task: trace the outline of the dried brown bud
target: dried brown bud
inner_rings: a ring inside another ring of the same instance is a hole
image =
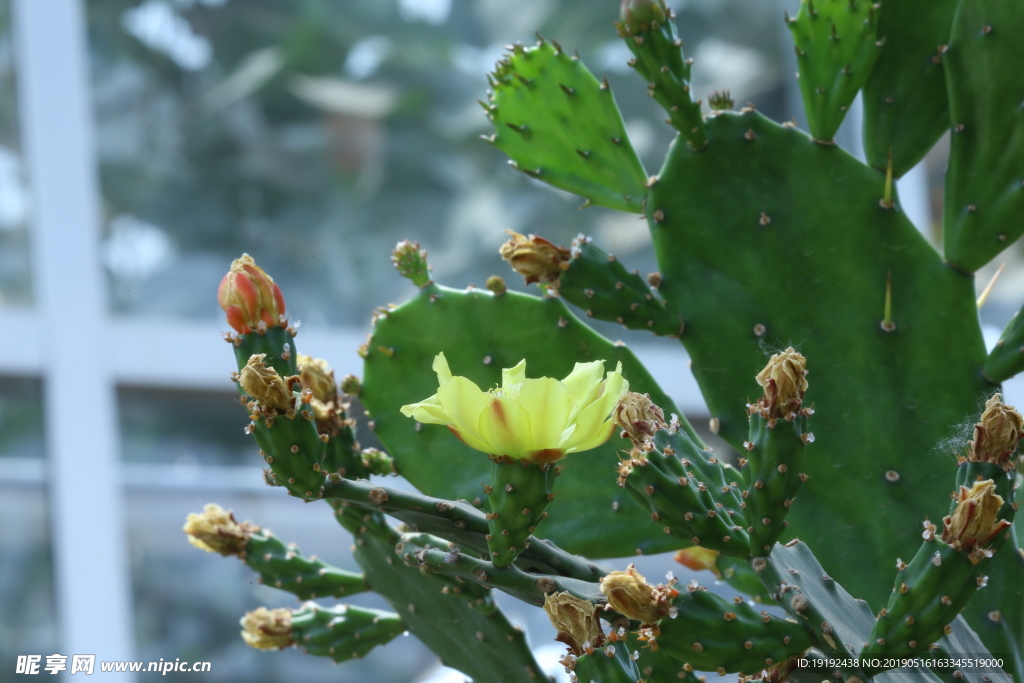
[[[676,595],[676,591],[668,586],[651,586],[631,563],[625,572],[613,571],[600,580],[600,590],[607,597],[610,607],[630,619],[638,620],[643,624],[652,624],[657,622],[668,614],[671,608],[671,601]]]
[[[299,376],[302,387],[313,392],[313,396],[310,405],[313,411],[319,432],[336,435],[341,425],[338,410],[342,408],[334,378],[334,373],[325,360],[313,358],[300,353],[297,360],[300,372]]]
[[[970,489],[962,485],[956,495],[957,506],[952,515],[943,519],[942,540],[955,548],[971,554],[973,563],[977,564],[985,555],[978,553],[999,533],[1010,526],[1010,522],[997,517],[1005,501],[996,492],[996,486],[992,479],[974,483]]]
[[[208,552],[217,552],[224,556],[243,554],[250,537],[254,533],[259,531],[259,527],[246,522],[238,524],[231,511],[227,511],[213,503],[204,506],[204,512],[200,514],[190,513],[182,530],[188,535],[188,541],[194,546]]]
[[[652,402],[649,395],[632,392],[625,392],[620,399],[613,412],[612,418],[617,425],[624,430],[634,445],[638,446],[645,442],[655,435],[658,430],[667,428],[662,409]]]
[[[292,636],[292,611],[285,608],[280,608],[269,610],[263,606],[253,611],[247,613],[240,621],[244,629],[241,633],[243,640],[252,647],[263,650],[270,649],[281,649],[290,645],[294,642]]]
[[[265,354],[253,354],[238,375],[238,381],[247,394],[259,401],[263,408],[281,412],[286,411],[292,407],[294,402],[290,385],[295,378],[289,378],[288,382],[278,374],[277,370],[264,364]]]
[[[974,439],[968,443],[968,460],[995,463],[1010,471],[1015,467],[1011,457],[1024,434],[1024,419],[1014,407],[1003,404],[1001,394],[996,393],[986,403],[986,407],[974,429]]]
[[[790,346],[786,351],[773,355],[766,366],[756,377],[758,384],[764,388],[764,394],[757,404],[763,417],[768,418],[784,418],[793,416],[800,408],[805,393],[808,387],[806,364],[806,359]]]
[[[556,245],[543,238],[532,235],[527,237],[508,229],[511,239],[502,246],[499,252],[502,258],[507,261],[517,273],[524,276],[526,284],[555,282],[566,267],[570,258],[570,250]]]
[[[604,638],[597,614],[597,609],[592,602],[574,596],[568,592],[548,593],[545,597],[544,609],[558,633],[556,640],[566,644],[576,656],[582,656],[588,648],[600,645]]]

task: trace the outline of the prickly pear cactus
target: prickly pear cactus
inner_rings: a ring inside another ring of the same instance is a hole
[[[1009,681],[1024,668],[1024,551],[1013,525],[1020,497],[1019,454],[1024,418],[1000,399],[998,383],[1024,368],[1024,325],[1014,319],[990,355],[981,337],[971,274],[1019,236],[1024,125],[1013,64],[1019,63],[1024,6],[994,1],[876,4],[863,0],[806,0],[790,20],[811,135],[715,95],[706,114],[691,88],[692,69],[664,0],[623,0],[617,30],[633,55],[631,62],[679,135],[656,174],[646,171],[631,146],[610,88],[553,40],[513,46],[492,75],[484,109],[495,130],[488,138],[521,172],[608,208],[642,214],[649,224],[661,271],[645,279],[583,235],[568,247],[515,232],[499,252],[539,295],[516,294],[494,275],[485,290],[448,288],[432,281],[426,252],[411,242],[398,243],[391,261],[418,290],[406,303],[380,310],[365,345],[363,379],[345,378],[343,391],[357,393],[386,452],[360,449],[348,405],[326,362],[298,355],[280,289],[248,256],[235,261],[217,293],[232,332],[239,388],[269,483],[307,502],[327,501],[340,525],[354,536],[362,576],[326,566],[212,505],[185,525],[193,545],[244,560],[265,582],[305,599],[339,598],[367,589],[383,595],[393,613],[308,604],[296,610],[252,612],[243,620],[245,641],[266,650],[296,645],[338,661],[357,656],[409,629],[446,663],[478,681],[538,681],[541,668],[493,599],[495,589],[545,610],[567,650],[562,662],[573,681],[691,681],[702,671],[774,681]],[[711,452],[626,344],[610,342],[585,324],[590,317],[680,340],[712,414],[711,428],[734,447],[736,456]],[[901,211],[891,183],[920,159],[947,127],[953,136],[941,256],[925,241]],[[621,557],[670,550],[688,567],[708,569],[737,593],[727,598],[700,582],[651,584],[632,567],[620,572],[583,557]],[[833,135],[859,91],[865,95],[867,165],[833,143]],[[394,470],[419,489],[411,493],[372,479]]]

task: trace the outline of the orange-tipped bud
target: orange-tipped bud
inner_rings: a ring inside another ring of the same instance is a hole
[[[511,264],[513,269],[525,278],[526,284],[539,283],[548,283],[557,281],[562,271],[567,268],[571,250],[556,245],[543,238],[533,235],[528,237],[507,229],[512,238],[499,249],[500,256]]]
[[[228,324],[240,334],[249,334],[255,331],[261,331],[284,323],[286,312],[285,302],[282,293],[271,277],[262,270],[248,254],[244,254],[232,263],[229,271],[222,280],[218,289],[218,303],[225,312]]]
[[[717,567],[716,562],[719,555],[718,551],[697,546],[676,551],[675,560],[681,564],[695,571],[708,570],[714,572],[717,578],[721,579],[722,575]]]
[[[1009,472],[1014,466],[1011,457],[1024,435],[1024,419],[1016,409],[1003,403],[1001,394],[996,393],[987,402],[979,422],[975,425],[974,440],[970,440],[967,459],[971,461],[989,462],[999,465]]]

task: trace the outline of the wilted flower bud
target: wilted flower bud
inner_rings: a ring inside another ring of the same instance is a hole
[[[600,590],[607,597],[610,607],[630,619],[637,620],[644,624],[652,624],[657,622],[668,614],[671,607],[671,600],[675,594],[675,590],[665,586],[650,586],[631,563],[625,572],[613,571],[600,580]]]
[[[218,302],[226,314],[228,324],[240,334],[248,334],[256,330],[275,327],[282,322],[286,312],[285,304],[282,293],[271,277],[255,264],[254,260],[246,253],[232,263],[229,271],[223,278],[218,289]]]
[[[648,30],[652,22],[664,23],[668,17],[668,10],[664,0],[622,0],[620,7],[620,22],[616,24],[621,38],[633,35],[643,30]]]
[[[280,608],[269,610],[263,606],[253,611],[247,613],[240,621],[244,629],[241,633],[243,640],[252,647],[263,650],[272,649],[281,649],[293,644],[292,631],[292,611],[285,608]]]
[[[534,235],[527,237],[508,229],[511,239],[500,247],[500,256],[508,262],[517,273],[524,276],[526,284],[541,282],[546,283],[557,281],[561,273],[567,266],[570,256],[570,250],[557,246],[545,239]]]
[[[1004,503],[1003,498],[996,493],[996,486],[992,479],[974,483],[970,489],[962,485],[957,493],[957,506],[952,515],[944,518],[943,525],[942,540],[955,548],[971,554],[975,565],[984,556],[976,552],[982,549],[999,533],[1010,526],[1010,522],[999,518],[998,514]]]
[[[575,655],[582,656],[588,647],[595,647],[604,640],[595,605],[591,602],[574,596],[568,592],[558,592],[545,595],[544,610],[558,633],[556,640],[567,645]]]
[[[1001,394],[996,393],[986,403],[986,407],[974,429],[974,440],[969,442],[968,460],[994,463],[999,465],[1008,471],[1014,468],[1011,456],[1024,436],[1024,419],[1016,409],[1003,403]]]
[[[231,511],[227,511],[213,503],[204,506],[204,512],[200,514],[190,513],[182,530],[188,535],[188,541],[194,546],[208,552],[217,552],[224,556],[243,554],[251,535],[260,528],[247,523],[238,524]]]
[[[641,394],[634,392],[625,392],[620,399],[613,412],[613,419],[618,426],[622,428],[635,446],[639,446],[655,435],[658,430],[667,428],[662,409],[651,401],[649,394]]]
[[[806,364],[806,359],[790,346],[786,351],[773,355],[766,366],[756,377],[757,383],[765,389],[764,394],[757,404],[763,417],[770,418],[786,418],[796,413],[800,408],[805,393],[808,387]]]
[[[265,354],[254,354],[240,372],[238,376],[239,382],[246,393],[258,401],[264,408],[284,412],[293,407],[293,397],[290,387],[291,381],[287,382],[278,374],[277,370],[264,364]]]

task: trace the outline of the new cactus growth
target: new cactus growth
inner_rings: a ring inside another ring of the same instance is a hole
[[[542,674],[524,640],[492,599],[495,588],[547,612],[567,652],[561,664],[579,681],[615,683],[693,680],[698,672],[733,672],[770,681],[1010,681],[998,664],[1024,671],[1024,552],[1012,521],[1020,500],[1017,450],[1024,419],[1001,400],[997,383],[1024,368],[1024,326],[1015,318],[992,353],[985,354],[971,275],[1021,234],[1023,131],[1016,71],[1024,25],[1024,5],[986,0],[877,6],[865,0],[805,0],[791,26],[811,135],[771,121],[749,106],[735,113],[728,93],[714,93],[704,114],[669,9],[662,0],[623,0],[617,28],[650,92],[680,135],[657,174],[647,174],[630,142],[609,87],[553,40],[513,46],[492,75],[485,109],[495,131],[486,138],[522,172],[608,208],[644,215],[651,232],[659,270],[646,279],[581,235],[568,249],[540,236],[513,233],[499,253],[541,296],[511,292],[500,275],[488,279],[486,289],[445,287],[432,281],[426,252],[414,242],[398,243],[391,261],[417,290],[406,303],[378,310],[363,356],[363,376],[342,379],[343,394],[359,396],[386,451],[363,449],[327,362],[298,355],[280,289],[247,255],[234,262],[220,289],[249,423],[274,482],[306,502],[324,501],[353,538],[363,575],[342,572],[290,549],[268,533],[214,508],[186,525],[194,545],[240,557],[268,583],[307,599],[370,590],[384,597],[395,613],[375,615],[349,607],[254,612],[245,619],[247,643],[273,649],[294,643],[338,660],[360,654],[405,628],[476,682],[537,683]],[[631,349],[588,328],[587,316],[681,341],[711,413],[711,426],[739,455],[710,451]],[[892,182],[925,154],[945,127],[953,131],[941,257],[902,213]],[[650,584],[633,568],[618,572],[585,556],[612,558],[665,551],[691,569],[710,570],[739,594],[730,600],[694,582]],[[834,133],[861,87],[866,97],[866,165],[832,143]],[[979,416],[971,434],[956,441],[956,464],[943,445],[965,415]],[[404,490],[369,479],[397,471],[419,491]],[[950,655],[896,668],[895,655]],[[811,672],[798,667],[800,659],[841,663]],[[985,660],[968,668],[958,654]]]

